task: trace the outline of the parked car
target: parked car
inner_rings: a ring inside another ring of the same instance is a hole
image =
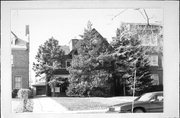
[[[152,92],[146,93],[135,99],[134,101],[130,102],[123,103],[114,105],[109,107],[108,112],[112,112],[127,113],[133,112],[136,113],[153,112],[163,112],[163,92],[161,91],[157,92]],[[132,109],[133,107],[133,111]]]

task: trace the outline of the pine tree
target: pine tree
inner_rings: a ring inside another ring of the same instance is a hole
[[[113,63],[111,70],[112,75],[114,79],[114,94],[117,95],[126,95],[126,93],[131,94],[132,94],[133,84],[135,76],[136,76],[136,94],[140,94],[144,91],[143,90],[151,86],[152,85],[151,81],[152,81],[150,72],[149,71],[149,65],[148,56],[146,55],[149,50],[144,47],[141,45],[141,41],[139,38],[139,31],[138,29],[134,30],[130,30],[125,26],[121,26],[121,27],[117,29],[116,36],[114,39],[111,43],[111,44],[114,49],[111,53],[105,55],[101,55],[101,59],[105,62],[109,62]],[[136,75],[135,73],[136,70]]]
[[[97,57],[102,53],[106,52],[108,48],[107,42],[93,27],[92,29],[92,24],[89,20],[87,27],[86,29],[85,27],[84,34],[80,36],[82,37],[81,44],[78,48],[78,55],[72,59],[71,67],[69,69],[70,75],[69,82],[70,84],[68,88],[67,93],[70,96],[94,96],[98,95],[98,94],[94,94],[97,88],[99,90],[99,94],[101,92],[101,96],[105,95],[103,91],[100,91],[100,88],[105,87],[103,88],[108,88],[108,84],[106,83],[108,80],[109,73],[104,70],[97,70],[96,68],[100,63],[98,59],[97,61]]]

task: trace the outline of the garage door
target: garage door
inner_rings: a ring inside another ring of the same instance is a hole
[[[45,90],[46,90],[45,86],[38,86],[36,89],[36,95],[45,95]]]

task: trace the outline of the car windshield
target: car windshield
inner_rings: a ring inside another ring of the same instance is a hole
[[[135,100],[138,101],[147,101],[151,99],[152,93],[147,93],[141,96],[137,99]]]

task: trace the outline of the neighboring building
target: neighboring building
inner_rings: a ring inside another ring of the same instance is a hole
[[[29,88],[29,42],[26,41],[21,39],[18,37],[12,32],[11,33],[11,56],[12,72],[12,89],[18,89],[25,88]]]
[[[148,25],[145,23],[122,23],[122,25],[125,25],[128,30],[136,30],[138,29],[143,34],[139,36],[139,37],[142,42],[142,46],[151,48],[152,49],[151,52],[148,53],[150,64],[150,71],[152,75],[153,83],[155,85],[163,85],[163,32],[163,27],[159,24],[152,24]]]

